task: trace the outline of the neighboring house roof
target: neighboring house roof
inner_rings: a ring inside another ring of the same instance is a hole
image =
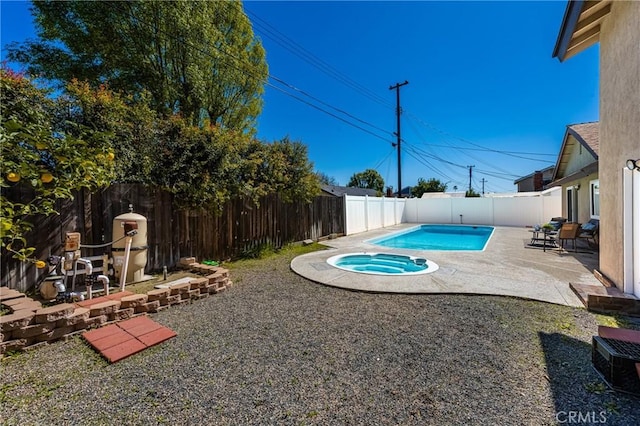
[[[599,133],[599,122],[590,122],[568,125],[565,134],[556,165],[551,185],[561,185],[567,182],[579,179],[581,177],[589,175],[598,171]],[[571,157],[575,150],[581,147],[583,147],[593,160],[576,171],[568,170]]]
[[[401,190],[400,195],[402,197],[411,197],[411,191],[412,187],[410,186],[406,186],[408,187],[405,187]],[[397,190],[394,194],[394,195],[398,196]]]
[[[568,1],[567,5],[556,43],[554,49],[552,57],[557,57],[561,62],[580,52],[594,44],[599,40],[600,29],[600,25],[605,16],[609,14],[611,9],[611,0],[595,1],[579,1]]]
[[[371,189],[352,187],[347,187],[331,185],[321,185],[322,192],[335,196],[351,195],[352,196],[377,196],[377,192],[375,189]]]
[[[543,174],[553,170],[555,166],[549,166],[549,167],[536,171],[535,172],[525,176],[521,177],[514,181],[514,184],[518,185],[517,184],[523,181],[531,178],[535,176],[536,173],[543,173]]]

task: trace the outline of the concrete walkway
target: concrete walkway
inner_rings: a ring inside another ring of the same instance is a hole
[[[543,252],[542,248],[525,248],[526,243],[532,236],[527,228],[497,227],[484,252],[445,251],[421,251],[398,249],[390,249],[370,244],[364,241],[383,235],[416,226],[418,224],[404,224],[395,226],[331,240],[324,242],[331,249],[299,256],[292,261],[291,267],[294,272],[317,283],[346,289],[372,292],[417,293],[477,294],[511,296],[577,307],[583,306],[578,298],[569,287],[569,283],[579,284],[602,285],[593,275],[593,269],[598,267],[598,253],[580,244],[578,253],[553,249]],[[379,252],[408,254],[427,258],[439,265],[439,269],[431,274],[408,276],[374,275],[345,271],[331,266],[325,262],[330,256],[354,252]]]

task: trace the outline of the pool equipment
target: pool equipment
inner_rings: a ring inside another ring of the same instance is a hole
[[[56,302],[72,302],[84,300],[84,295],[81,293],[70,291],[72,292],[67,291],[62,270],[62,265],[63,263],[60,256],[50,256],[47,260],[48,264],[53,267],[50,273],[39,285],[38,290],[43,299],[48,300],[56,300]]]
[[[120,281],[120,289],[124,290],[125,283],[132,283],[141,281],[152,278],[143,274],[147,261],[147,253],[148,249],[147,240],[147,219],[143,216],[134,212],[130,204],[130,212],[118,216],[114,218],[113,223],[112,242],[113,240],[112,251],[114,258],[114,267],[116,279]]]

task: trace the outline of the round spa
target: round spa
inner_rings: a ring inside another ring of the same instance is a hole
[[[351,253],[333,256],[327,259],[327,263],[337,268],[345,270],[359,273],[381,275],[393,275],[397,276],[427,274],[438,270],[438,265],[424,258],[408,255],[384,253]]]

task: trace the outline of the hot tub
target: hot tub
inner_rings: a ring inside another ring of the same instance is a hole
[[[368,253],[352,253],[333,256],[327,259],[327,263],[337,268],[354,272],[367,274],[400,276],[401,275],[416,275],[434,272],[438,269],[438,265],[424,258],[420,257],[400,254],[380,253]]]

